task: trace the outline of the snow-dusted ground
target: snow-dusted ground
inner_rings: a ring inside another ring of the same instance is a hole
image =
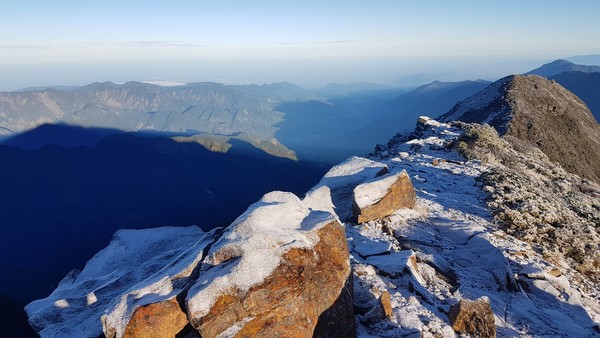
[[[387,219],[369,222],[363,225],[346,224],[355,276],[355,303],[358,309],[365,308],[357,317],[359,337],[443,337],[454,336],[447,315],[450,306],[463,298],[475,299],[484,296],[488,297],[496,319],[498,337],[524,336],[583,337],[600,336],[599,286],[590,294],[582,294],[575,281],[581,277],[573,270],[563,271],[546,262],[530,245],[504,233],[495,226],[485,203],[485,197],[476,178],[486,167],[476,162],[463,162],[459,155],[442,147],[445,141],[458,135],[461,131],[430,119],[427,123],[428,129],[417,139],[389,147],[371,159],[387,164],[391,174],[404,170],[409,173],[417,193],[417,208],[398,211]],[[384,291],[390,292],[394,318],[390,320],[372,320],[368,311]],[[410,256],[416,257],[416,269],[407,261]],[[433,165],[433,159],[446,160],[437,165]]]

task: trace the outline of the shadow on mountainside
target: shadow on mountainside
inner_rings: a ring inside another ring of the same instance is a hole
[[[115,231],[120,228],[145,228],[163,226],[183,226],[195,224],[206,230],[229,223],[265,193],[274,190],[283,190],[302,195],[320,179],[326,169],[311,163],[273,157],[240,140],[231,141],[232,147],[227,153],[210,152],[197,143],[179,143],[167,137],[140,137],[133,134],[109,134],[91,147],[80,146],[70,147],[47,145],[32,150],[0,145],[0,244],[0,295],[5,295],[20,303],[47,296],[70,269],[79,268],[95,253],[106,245]],[[60,126],[71,132],[82,133],[67,126]],[[83,133],[82,137],[88,139],[94,138]]]

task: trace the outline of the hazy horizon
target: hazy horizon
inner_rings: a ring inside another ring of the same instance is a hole
[[[188,1],[165,3],[158,1],[109,1],[93,3],[60,0],[51,2],[40,1],[16,2],[4,5],[0,17],[0,64],[0,90],[15,90],[31,86],[82,85],[97,82],[153,81],[247,83],[292,82],[306,88],[321,87],[332,82],[342,83],[364,81],[386,84],[399,84],[398,79],[457,81],[471,79],[493,80],[509,74],[524,72],[558,58],[600,53],[600,42],[597,38],[600,28],[596,15],[600,10],[600,3],[593,1],[570,3],[537,0],[525,2],[477,3],[433,1],[425,3],[389,1],[362,2],[348,1],[287,3],[272,1],[243,2],[239,1],[216,2]]]

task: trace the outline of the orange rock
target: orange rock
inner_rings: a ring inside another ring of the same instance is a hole
[[[393,317],[393,313],[391,303],[390,295],[388,291],[384,291],[379,299],[381,307],[385,316],[386,317],[391,320]]]
[[[459,303],[452,305],[448,314],[453,330],[458,333],[468,334],[474,337],[479,337],[483,338],[496,337],[495,319],[489,303],[489,299],[483,297],[474,301],[463,299],[459,301]]]
[[[154,303],[136,308],[125,330],[123,337],[174,337],[177,333],[181,332],[188,323],[187,317],[180,307],[176,299],[173,298],[159,303]]]
[[[557,268],[552,268],[552,269],[548,271],[548,273],[549,275],[554,277],[558,277],[562,275],[562,272]]]
[[[353,213],[358,224],[365,223],[372,220],[381,219],[387,217],[400,208],[411,208],[415,206],[416,202],[416,193],[409,176],[405,170],[392,176],[383,176],[357,186],[354,191]],[[372,190],[381,190],[382,183],[386,185],[388,184],[382,180],[386,180],[390,183],[382,196],[373,196]]]

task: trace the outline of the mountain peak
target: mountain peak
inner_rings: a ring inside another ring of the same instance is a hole
[[[569,171],[583,177],[600,182],[600,160],[597,156],[597,149],[600,149],[600,126],[584,103],[576,96],[554,81],[535,75],[512,75],[499,80],[480,92],[455,105],[450,111],[438,118],[442,121],[459,120],[465,122],[486,123],[496,128],[501,135],[507,135],[535,145],[547,155],[551,160],[559,163]]]

